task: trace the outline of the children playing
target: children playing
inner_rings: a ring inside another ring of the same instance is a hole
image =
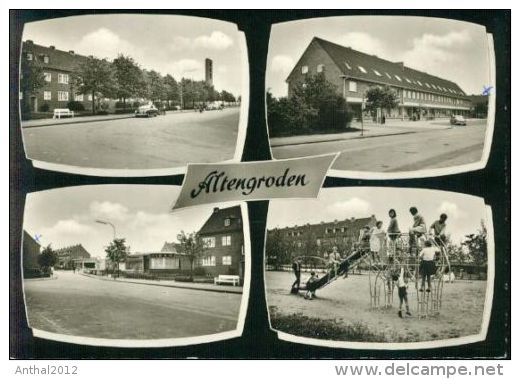
[[[374,261],[380,262],[385,250],[386,233],[382,227],[384,222],[380,221],[377,221],[376,226],[371,229],[369,242],[370,246],[370,250]]]
[[[306,285],[307,291],[304,297],[305,299],[310,300],[311,300],[316,296],[315,293],[316,290],[313,288],[312,283],[316,282],[318,279],[318,278],[315,272],[313,271],[312,270],[310,278],[307,280]]]
[[[404,267],[401,267],[399,275],[397,278],[394,275],[393,279],[398,281],[397,282],[399,301],[399,305],[398,316],[403,319],[402,308],[403,304],[405,304],[406,312],[407,317],[411,315],[409,308],[407,292],[408,282],[408,276],[405,272]]]
[[[435,275],[436,271],[435,259],[438,249],[434,247],[431,241],[427,240],[425,243],[425,246],[420,253],[419,257],[421,260],[419,267],[419,272],[421,276],[421,287],[418,291],[424,292],[425,282],[426,280],[428,287],[425,292],[431,292],[431,275]]]

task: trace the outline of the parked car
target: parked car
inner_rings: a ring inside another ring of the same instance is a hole
[[[144,105],[139,107],[135,112],[135,116],[138,117],[154,117],[158,115],[160,113],[158,109],[152,104],[147,104],[149,105]]]
[[[461,115],[455,115],[450,117],[450,124],[453,125],[459,125],[466,126],[466,119]]]

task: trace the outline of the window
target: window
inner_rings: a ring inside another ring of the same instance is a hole
[[[225,236],[222,236],[221,240],[222,242],[222,246],[230,246],[231,244],[231,236],[229,235]]]
[[[351,81],[349,81],[349,91],[352,92],[357,92],[357,82]]]
[[[302,74],[306,74],[308,71],[308,66],[302,66],[301,71]]]
[[[412,99],[415,99],[415,93],[416,92],[412,91]]]
[[[69,93],[66,91],[58,91],[58,101],[68,101],[69,99]]]
[[[425,83],[425,86],[428,88],[430,88],[430,85],[427,83]]]
[[[227,218],[224,220],[224,226],[230,226],[231,222],[231,219]]]
[[[316,241],[317,246],[321,246],[321,239],[319,238],[317,238]]]
[[[349,63],[347,62],[345,62],[345,67],[346,65],[347,69],[351,70],[352,69]]]
[[[46,100],[51,100],[52,96],[51,95],[51,91],[44,91],[43,96],[45,101]]]
[[[391,75],[387,72],[385,72],[386,76],[390,79],[392,78]]]
[[[325,234],[329,234],[330,231],[329,228],[326,228],[325,230]]]
[[[215,243],[216,241],[215,237],[203,237],[202,240],[203,243],[206,248],[213,248],[215,247]]]
[[[411,84],[411,82],[408,78],[404,78],[407,82]]]
[[[51,82],[52,77],[51,73],[44,72],[44,80],[47,82]]]
[[[69,80],[69,76],[68,74],[64,74],[58,73],[58,83],[64,84],[68,84]]]
[[[223,256],[222,259],[222,265],[231,266],[232,264],[232,256]]]
[[[378,76],[382,76],[378,71],[374,69],[374,71],[373,69],[374,73]]]
[[[421,86],[422,86],[422,83],[419,81],[417,81],[417,84]]]
[[[317,72],[320,73],[324,71],[324,66],[323,64],[319,64],[317,67]]]
[[[75,97],[75,101],[84,101],[84,95],[82,94],[76,94]]]
[[[90,93],[88,96],[88,101],[92,101],[92,96]]]
[[[394,75],[397,80],[401,82],[402,80],[398,75]]]
[[[302,243],[299,241],[298,240],[297,247],[300,248],[302,247]]]
[[[201,265],[204,266],[216,266],[216,257],[214,256],[206,256],[202,258]]]
[[[367,72],[364,67],[360,66],[358,66],[359,70],[363,73],[366,74]]]
[[[43,57],[43,62],[47,64],[48,62],[49,64],[49,56],[45,55]]]
[[[31,53],[27,53],[27,59],[28,61],[32,61],[33,59],[33,54]]]

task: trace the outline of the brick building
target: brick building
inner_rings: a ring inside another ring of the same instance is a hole
[[[66,269],[79,268],[83,267],[83,262],[90,259],[91,257],[90,253],[80,244],[70,246],[66,247],[55,250],[56,255],[57,253],[58,261],[57,266],[62,269]]]
[[[296,225],[289,227],[271,229],[267,231],[267,239],[272,238],[275,232],[280,234],[292,256],[312,255],[323,256],[331,251],[334,246],[337,246],[341,254],[349,254],[353,246],[358,240],[361,229],[367,225],[372,228],[376,223],[376,217],[374,215],[364,218],[349,218],[342,220],[336,220],[329,222],[322,222],[318,224],[314,224]],[[269,256],[270,252],[265,252]]]
[[[244,247],[243,224],[240,206],[225,208],[214,208],[213,212],[197,234],[205,244],[206,250],[197,265],[202,267],[207,274],[214,276],[223,275],[239,275],[242,283],[244,275],[244,264],[245,260]]]
[[[35,276],[39,271],[40,267],[38,262],[38,258],[40,254],[41,250],[41,246],[28,232],[24,230],[22,238],[22,258],[23,274],[24,278],[30,278]]]
[[[33,94],[20,94],[20,98],[21,102],[29,102],[31,112],[38,112],[47,109],[52,112],[56,108],[67,108],[68,101],[77,101],[83,104],[84,108],[87,110],[92,108],[92,99],[91,95],[83,95],[75,94],[72,85],[72,75],[78,67],[89,58],[77,54],[73,51],[65,51],[59,50],[52,46],[47,47],[36,44],[31,40],[23,41],[22,47],[21,60],[30,61],[42,67],[45,77],[45,86]],[[19,79],[23,81],[23,76]]]
[[[288,97],[292,95],[295,87],[303,85],[306,76],[322,73],[328,81],[336,85],[338,92],[346,99],[348,108],[353,112],[356,118],[371,116],[363,112],[366,90],[372,86],[379,86],[388,85],[396,92],[399,102],[397,107],[386,113],[386,118],[411,119],[425,119],[448,117],[453,114],[468,115],[470,108],[470,102],[462,89],[455,83],[406,66],[401,62],[393,62],[318,38],[315,36],[287,78],[288,88]]]

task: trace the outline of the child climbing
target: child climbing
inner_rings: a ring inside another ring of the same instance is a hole
[[[421,260],[419,268],[419,272],[421,276],[421,287],[418,291],[424,292],[425,282],[426,280],[428,287],[425,292],[431,292],[431,275],[435,275],[436,271],[435,259],[437,254],[439,253],[437,248],[433,246],[431,241],[427,240],[425,243],[425,246],[420,253],[419,257]]]

